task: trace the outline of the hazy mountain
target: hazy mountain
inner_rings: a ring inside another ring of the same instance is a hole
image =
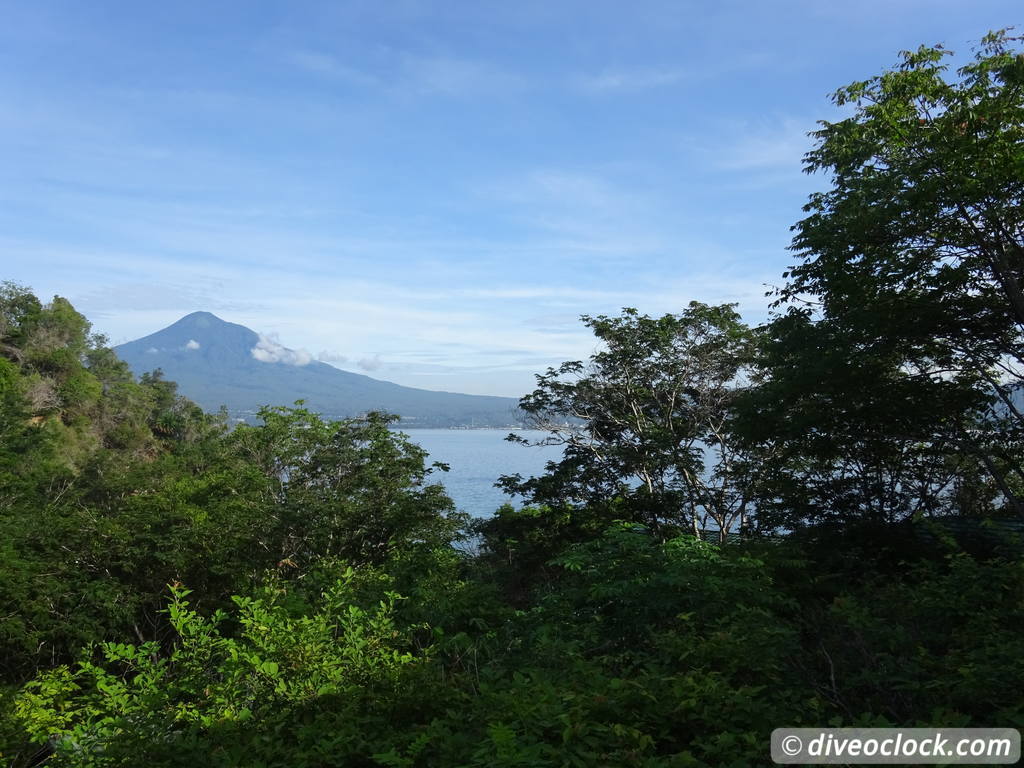
[[[244,326],[225,321],[208,312],[194,312],[156,333],[114,348],[138,375],[158,368],[179,384],[180,392],[210,411],[224,405],[236,417],[249,417],[262,405],[289,405],[302,398],[307,407],[329,417],[355,416],[370,410],[381,410],[402,415],[403,426],[505,426],[518,423],[517,401],[512,398],[467,395],[410,388],[358,374],[343,371],[265,339]]]

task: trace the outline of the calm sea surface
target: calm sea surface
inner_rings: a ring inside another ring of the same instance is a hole
[[[509,430],[491,430],[411,429],[406,432],[412,441],[422,446],[430,455],[429,461],[439,461],[450,465],[450,472],[432,475],[435,481],[443,484],[459,509],[477,517],[489,516],[504,503],[520,504],[523,500],[509,497],[493,486],[500,475],[519,473],[526,477],[543,473],[546,461],[560,459],[561,451],[560,447],[528,447],[506,442],[504,438],[509,434]],[[515,433],[531,441],[542,438],[545,433],[537,431],[519,430]]]

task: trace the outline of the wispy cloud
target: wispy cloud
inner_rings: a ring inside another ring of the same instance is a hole
[[[691,162],[705,173],[713,176],[716,187],[721,191],[731,190],[735,193],[750,193],[766,189],[787,190],[788,195],[813,183],[802,172],[804,155],[813,147],[813,139],[807,134],[816,128],[816,118],[791,115],[767,116],[754,119],[726,121],[717,126],[717,131],[684,137],[679,146]],[[792,216],[799,212],[795,207]]]
[[[589,257],[600,254],[630,259],[664,249],[663,230],[652,221],[653,203],[642,194],[600,173],[553,168],[537,169],[494,183],[481,191],[503,206],[503,213],[528,231],[534,242],[566,255],[577,253]]]
[[[599,74],[585,75],[576,78],[574,82],[583,90],[595,92],[626,91],[639,91],[675,85],[692,78],[688,70],[676,69],[613,69],[603,71]]]
[[[344,364],[348,362],[348,357],[337,352],[326,350],[321,350],[316,357],[318,361],[336,364]]]
[[[353,66],[337,55],[317,50],[294,50],[287,54],[286,60],[293,67],[315,77],[361,87],[375,87],[382,91],[397,95],[436,95],[456,97],[519,91],[528,85],[528,78],[485,60],[444,54],[424,54],[398,50],[386,50],[375,55],[372,70],[362,66]]]
[[[522,88],[526,83],[525,79],[513,73],[505,71],[484,61],[447,56],[436,56],[432,57],[408,57],[405,62],[405,75],[407,81],[422,92],[461,96],[496,90],[503,91]]]
[[[783,169],[797,171],[801,168],[803,155],[812,147],[812,141],[807,132],[815,128],[814,121],[785,117],[777,120],[748,123],[735,130],[731,140],[719,147],[717,153],[719,166],[728,170],[748,170]]]
[[[80,281],[78,290],[73,293],[76,306],[90,318],[96,320],[109,317],[112,311],[121,312],[143,311],[148,312],[168,311],[172,312],[197,310],[233,312],[257,312],[263,304],[250,298],[230,295],[227,289],[228,280],[205,277],[197,277],[187,283],[176,280],[174,275],[168,275],[166,282],[144,281],[115,272],[118,260],[115,255],[99,275],[105,284],[92,286]],[[76,259],[86,259],[94,265],[103,265],[100,254],[84,254],[76,249],[75,253],[59,253],[54,250],[46,250],[40,255],[50,264],[58,265],[66,259],[70,268]],[[134,261],[144,273],[150,261],[140,254],[134,254]],[[0,253],[5,248],[0,240]]]
[[[314,75],[359,86],[371,86],[380,84],[379,78],[364,71],[344,64],[334,55],[320,51],[306,50],[291,51],[287,58],[290,63],[299,69]]]
[[[466,288],[456,289],[452,294],[465,298],[518,300],[529,301],[554,298],[563,299],[606,301],[621,296],[621,291],[605,290],[586,290],[564,285],[524,285],[498,288]]]

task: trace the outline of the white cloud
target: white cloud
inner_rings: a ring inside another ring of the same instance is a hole
[[[430,264],[430,270],[386,276],[319,275],[315,291],[304,275],[255,263],[242,272],[227,264],[209,263],[185,271],[178,260],[147,254],[144,260],[121,259],[117,251],[83,256],[75,249],[5,248],[6,240],[0,236],[0,252],[20,253],[26,262],[65,265],[39,292],[74,296],[75,289],[87,294],[102,287],[88,282],[96,273],[81,270],[81,263],[109,265],[108,275],[130,264],[152,280],[224,287],[219,302],[238,309],[218,312],[225,320],[267,332],[252,354],[257,361],[297,364],[314,358],[303,350],[320,350],[319,358],[343,357],[337,348],[343,343],[348,357],[339,367],[407,385],[467,392],[519,396],[533,387],[532,374],[567,359],[584,359],[594,350],[594,336],[577,321],[580,314],[615,314],[624,306],[634,306],[649,314],[681,311],[692,298],[714,303],[739,300],[745,318],[757,322],[766,314],[763,282],[771,282],[781,270],[750,268],[751,261],[767,261],[769,254],[736,253],[704,240],[680,241],[677,252],[699,254],[704,267],[693,264],[673,277],[655,265],[618,271],[614,289],[596,278],[565,286],[546,274],[533,283],[523,269],[481,284],[475,271],[457,272],[445,264]],[[579,208],[581,217],[596,209],[588,221],[597,221],[605,203],[612,207],[624,197],[613,186],[567,174],[547,173],[528,180],[544,204],[556,204],[559,194],[572,189],[588,202]],[[108,316],[97,328],[118,341],[129,341],[168,325],[196,306],[147,311],[119,309],[116,293],[106,296]],[[530,264],[530,250],[507,249],[508,262]],[[440,372],[405,367],[407,361],[445,365]],[[601,266],[591,259],[585,278]],[[505,199],[518,203],[514,187]],[[283,338],[302,351],[284,348]],[[63,282],[78,275],[79,285]],[[30,274],[13,276],[28,283]],[[517,350],[515,357],[497,350]],[[410,355],[437,355],[430,360]],[[498,365],[505,378],[490,367]],[[132,272],[125,280],[140,279]]]
[[[196,350],[200,348],[200,343],[191,338],[185,346],[185,350]]]
[[[346,356],[336,352],[328,350],[322,350],[317,354],[316,359],[323,362],[342,364],[348,362],[348,358]]]
[[[646,69],[644,70],[629,70],[605,71],[598,75],[585,76],[579,79],[579,83],[584,90],[597,92],[620,91],[634,91],[667,86],[676,84],[688,78],[688,73],[682,70],[668,69]]]
[[[815,120],[790,117],[736,122],[722,128],[719,139],[710,144],[704,141],[690,143],[691,147],[711,160],[715,167],[729,171],[756,172],[779,170],[799,176],[802,166],[803,155],[812,147],[813,142],[807,133],[816,128]]]
[[[278,363],[297,366],[304,366],[312,362],[313,358],[309,352],[303,349],[295,350],[287,348],[280,344],[273,335],[269,336],[260,335],[258,343],[251,350],[252,357],[258,361],[268,363]]]
[[[287,54],[287,61],[293,66],[310,74],[324,79],[355,86],[381,88],[397,94],[459,96],[522,89],[526,84],[525,79],[517,74],[501,70],[487,61],[444,55],[421,55],[397,51],[388,52],[377,61],[378,67],[374,73],[348,66],[337,56],[320,50],[294,50]]]
[[[525,87],[526,81],[516,74],[500,70],[483,61],[445,56],[424,57],[410,56],[404,62],[404,74],[407,81],[402,85],[422,94],[438,94],[450,96],[464,96],[474,94],[515,91]]]
[[[550,247],[564,255],[571,252],[588,257],[601,254],[616,258],[628,259],[666,250],[665,226],[659,222],[658,203],[633,180],[618,181],[608,172],[590,172],[553,168],[541,168],[481,187],[480,194],[492,198],[501,204],[505,217],[531,238],[538,247]]]
[[[378,83],[376,78],[362,71],[344,65],[335,57],[329,54],[316,51],[300,50],[290,54],[289,58],[292,64],[312,74],[360,86],[371,86]]]

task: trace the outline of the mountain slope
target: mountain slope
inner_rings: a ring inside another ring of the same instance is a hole
[[[370,410],[381,410],[401,415],[404,426],[507,426],[518,422],[517,401],[512,398],[470,395],[415,389],[334,368],[263,339],[249,328],[225,321],[208,312],[196,312],[153,334],[115,347],[115,351],[138,375],[158,368],[179,384],[180,392],[210,411],[225,405],[234,417],[251,417],[261,405],[289,405],[302,398],[310,409],[335,418],[355,416]]]

